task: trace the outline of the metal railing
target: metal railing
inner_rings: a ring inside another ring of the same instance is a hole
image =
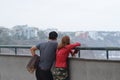
[[[112,51],[120,51],[120,47],[76,47],[78,48],[75,48],[79,50],[78,55],[79,59],[81,57],[80,54],[81,54],[81,50],[93,50],[106,51],[106,59],[109,59],[109,52]],[[2,49],[12,49],[12,50],[15,54],[16,56],[18,53],[18,49],[26,49],[24,50],[32,48],[31,47],[31,45],[0,45],[0,53],[4,53],[2,51]],[[8,51],[8,53],[9,53],[9,52]]]
[[[31,45],[0,45],[0,53],[3,53],[2,49],[10,49],[8,50],[8,54],[11,49],[15,54],[16,56],[18,53],[19,48],[20,49],[24,49],[24,50],[28,49],[28,51],[31,47]],[[5,51],[6,50],[4,50],[4,51]]]
[[[93,50],[106,51],[106,59],[109,59],[109,51],[120,51],[120,47],[77,47],[76,49],[80,50],[79,51],[78,57],[80,57],[80,51],[83,50]]]

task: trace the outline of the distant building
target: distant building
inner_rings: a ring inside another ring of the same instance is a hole
[[[76,32],[75,34],[75,37],[83,38],[83,39],[88,37],[88,32],[78,31],[80,32]]]
[[[38,28],[32,27],[27,26],[29,25],[18,25],[14,27],[13,28],[14,32],[13,30],[14,34],[15,35],[19,38],[30,39],[35,38],[39,37],[38,36],[37,32],[38,34]]]

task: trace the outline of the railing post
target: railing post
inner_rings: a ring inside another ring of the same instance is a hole
[[[109,54],[107,49],[106,52],[106,58],[109,59]]]
[[[80,58],[80,51],[79,49],[78,57]]]
[[[0,54],[1,52],[1,47],[0,49]]]
[[[15,48],[15,55],[17,55],[17,48]]]

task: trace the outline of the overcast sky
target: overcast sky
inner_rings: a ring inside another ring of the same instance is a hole
[[[0,0],[0,26],[2,26],[10,28],[16,25],[23,25],[28,24],[29,26],[33,26],[38,27],[42,29],[46,29],[52,27],[52,28],[56,28],[61,31],[89,31],[93,30],[100,31],[120,31],[120,0]]]

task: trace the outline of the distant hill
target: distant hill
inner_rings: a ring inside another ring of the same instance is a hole
[[[48,34],[49,32],[55,30],[53,31],[57,31],[59,36],[58,38],[58,42],[60,41],[61,37],[65,35],[69,35],[71,39],[71,42],[75,42],[77,41],[81,42],[82,46],[86,46],[87,48],[87,46],[102,47],[120,47],[120,32],[100,31],[85,31],[69,32],[71,31],[67,32],[63,32],[56,30],[58,29],[54,29],[50,28],[52,29],[41,30],[35,27],[33,27],[26,25],[17,25],[13,27],[14,28],[9,29],[2,26],[0,26],[0,45],[33,45],[39,43],[37,42],[42,42],[46,40],[47,40]]]
[[[74,39],[74,41],[79,41],[83,44],[85,44],[82,46],[87,46],[102,47],[120,47],[120,32],[113,32],[99,31],[89,31],[85,32],[81,31],[83,32],[79,31],[81,32],[76,32]]]

